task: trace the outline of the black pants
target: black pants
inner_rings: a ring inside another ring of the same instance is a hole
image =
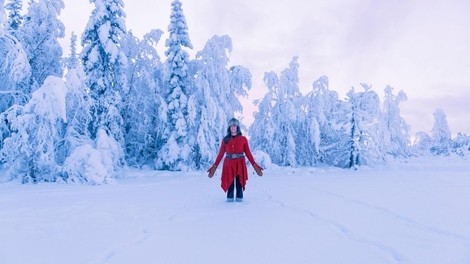
[[[243,198],[243,188],[239,180],[239,177],[237,176],[229,187],[229,188],[227,192],[227,198],[234,198],[234,188],[236,184],[236,198]]]

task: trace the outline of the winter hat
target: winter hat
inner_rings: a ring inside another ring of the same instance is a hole
[[[239,119],[238,121],[236,118],[231,118],[233,119],[230,119],[228,123],[228,127],[230,127],[234,125],[237,125],[235,126],[240,127]]]

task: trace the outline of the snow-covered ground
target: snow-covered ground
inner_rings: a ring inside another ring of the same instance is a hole
[[[250,173],[244,203],[227,203],[220,187],[220,169],[214,179],[208,179],[205,172],[190,173],[129,170],[115,184],[100,186],[53,184],[23,185],[12,183],[0,184],[0,264],[125,263],[340,263],[381,264],[385,263],[450,264],[470,264],[470,160],[452,157],[441,158],[416,158],[406,163],[394,162],[379,168],[361,168],[357,171],[328,168],[267,168],[262,178]]]

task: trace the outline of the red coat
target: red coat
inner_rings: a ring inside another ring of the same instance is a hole
[[[234,159],[230,159],[226,157],[223,164],[221,180],[222,181],[221,185],[222,189],[226,192],[236,176],[240,176],[239,177],[240,182],[243,187],[243,191],[245,188],[246,182],[248,179],[248,175],[245,157],[242,157]],[[225,153],[231,154],[240,153],[244,153],[252,165],[253,166],[258,166],[254,160],[247,141],[246,136],[239,135],[230,138],[227,143],[222,140],[219,152],[215,162],[213,166],[218,166],[221,160]]]

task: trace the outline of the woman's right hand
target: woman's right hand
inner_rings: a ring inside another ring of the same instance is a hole
[[[213,177],[217,168],[217,166],[213,166],[207,170],[208,174],[208,177],[211,178]]]

